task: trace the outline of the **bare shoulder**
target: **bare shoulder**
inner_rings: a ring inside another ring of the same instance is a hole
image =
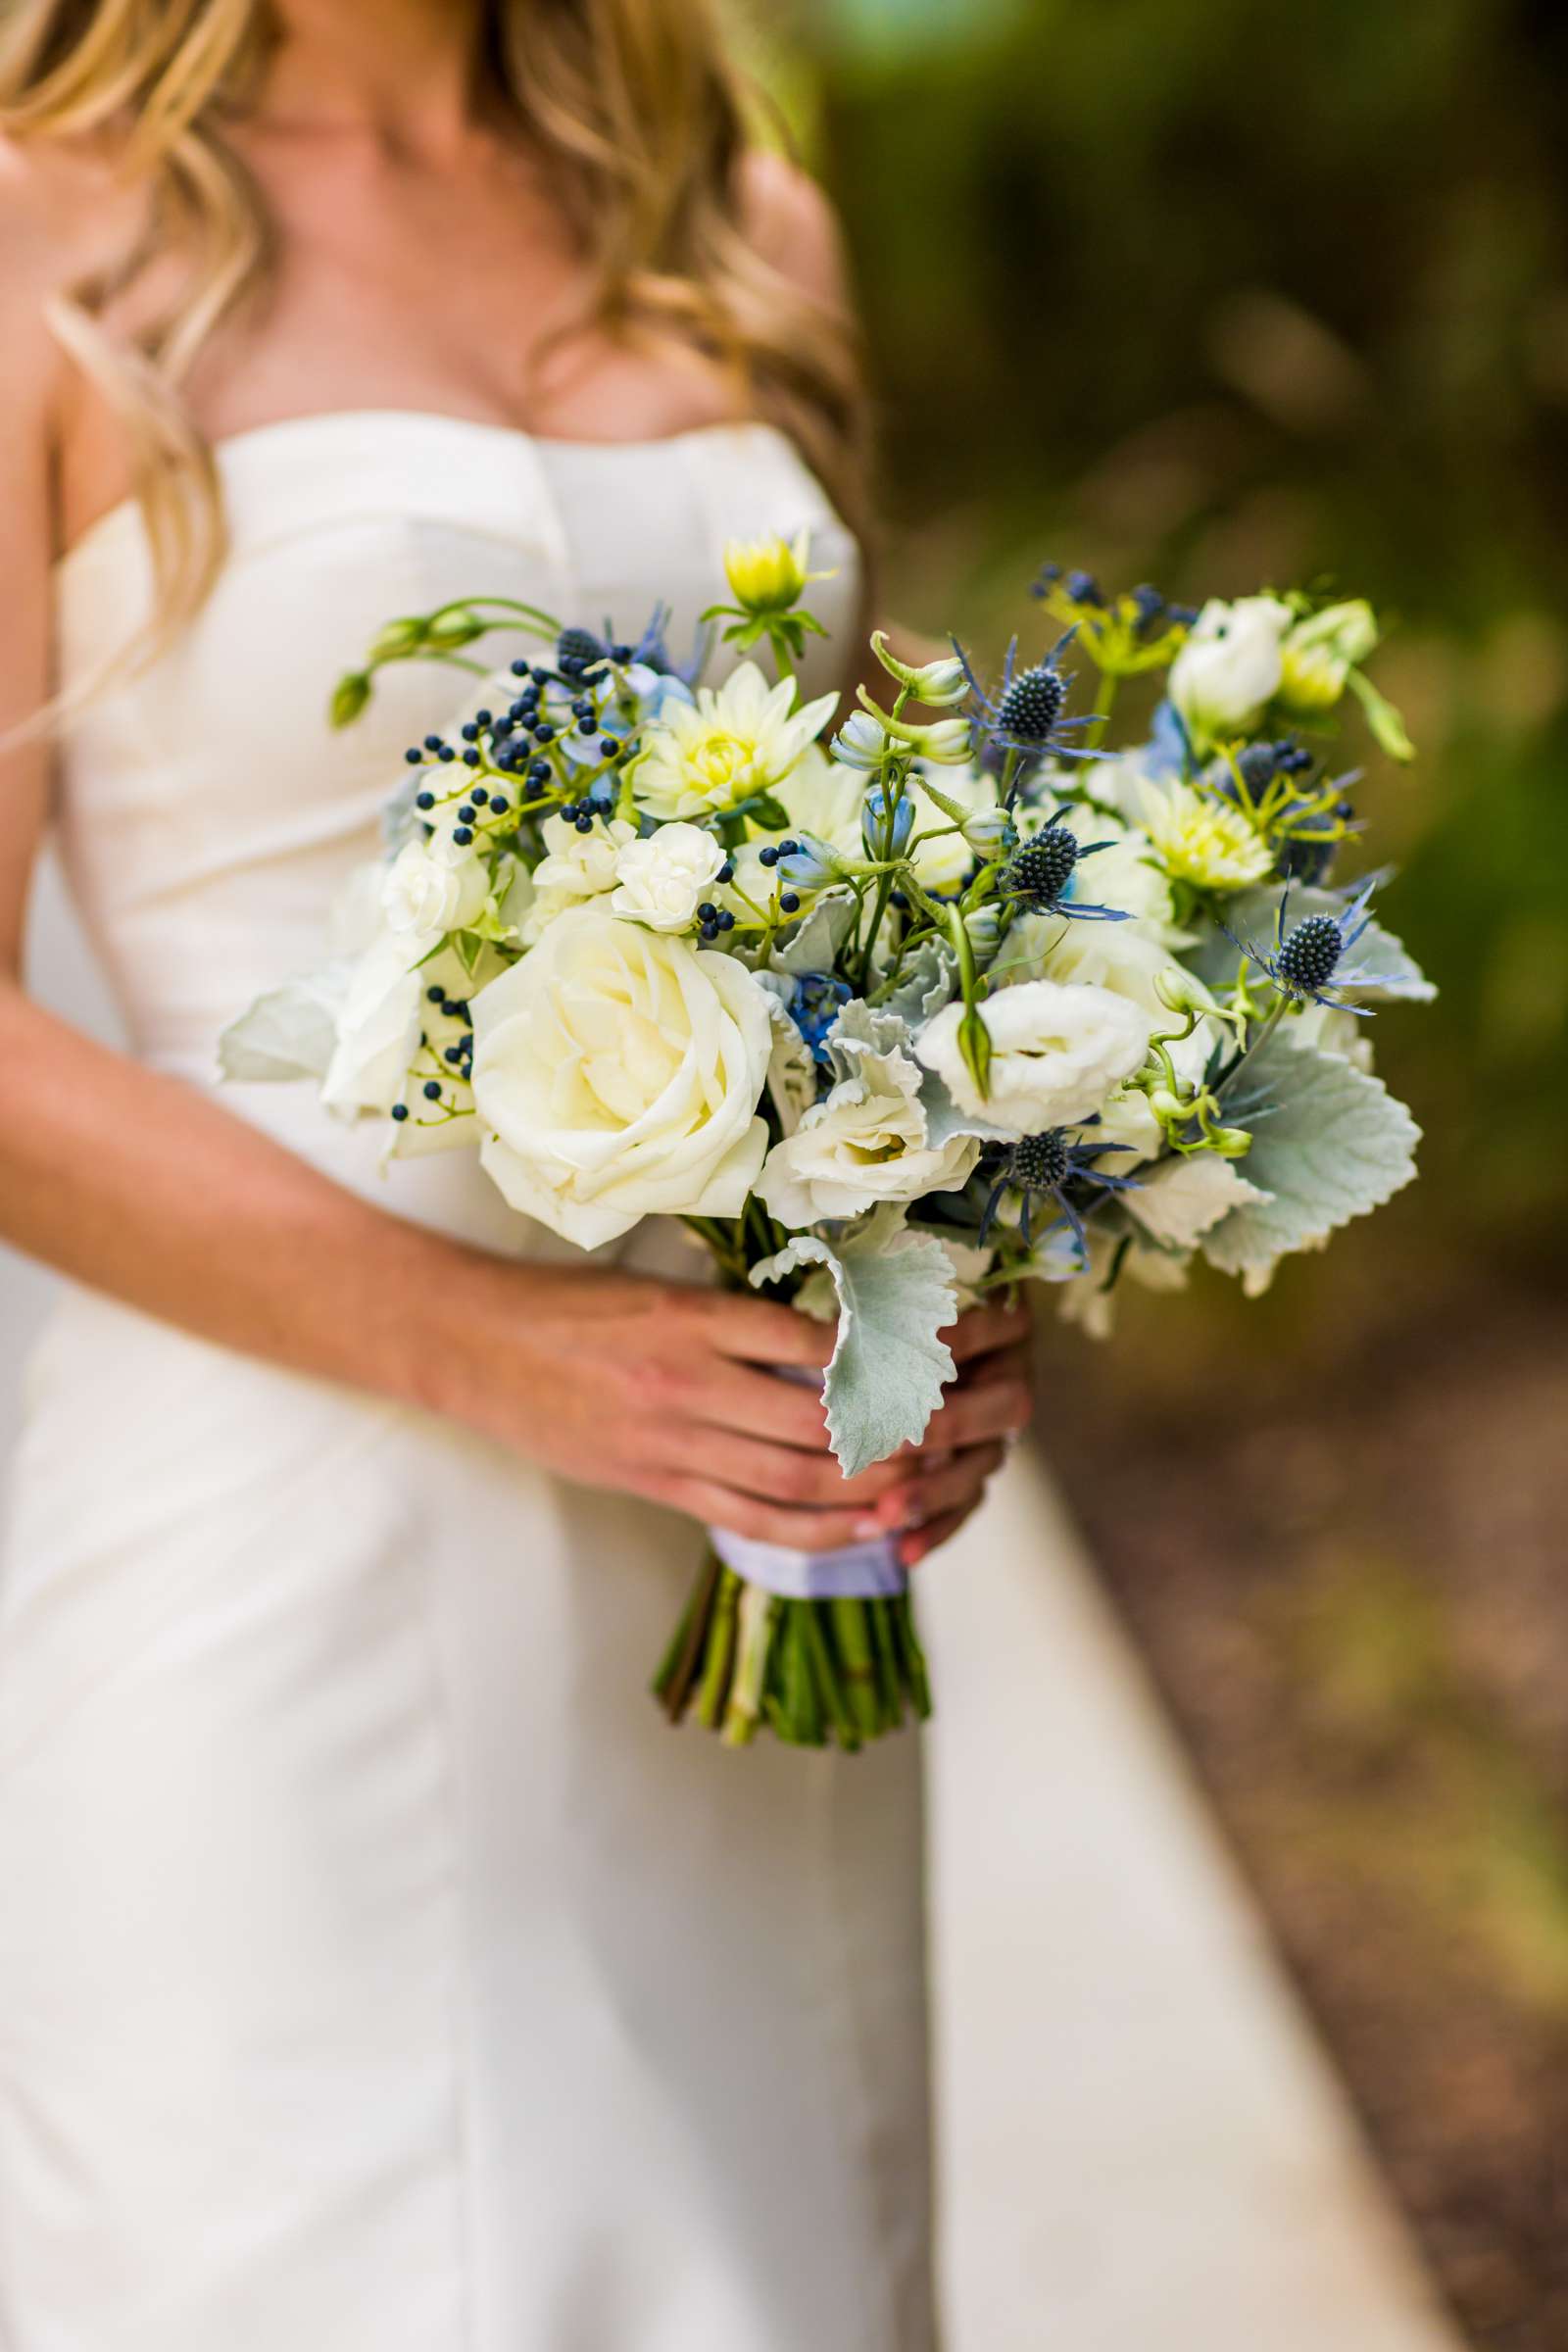
[[[129,216],[126,200],[102,160],[76,148],[31,146],[0,135],[0,366],[15,390],[17,369],[36,366],[52,347],[46,317],[49,302],[110,260],[123,236]]]
[[[750,150],[742,162],[740,187],[742,210],[749,239],[762,258],[810,296],[835,307],[843,307],[849,299],[843,238],[838,217],[826,192],[810,174],[779,151],[760,147]]]

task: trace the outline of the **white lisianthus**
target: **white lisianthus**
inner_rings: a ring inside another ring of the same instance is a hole
[[[637,837],[637,827],[626,819],[595,820],[589,833],[579,833],[573,824],[556,812],[544,820],[540,830],[546,854],[532,874],[533,895],[520,923],[521,944],[532,948],[559,914],[616,888],[617,860],[622,850]]]
[[[510,1204],[579,1246],[593,1248],[621,1236],[648,1213],[738,1216],[762,1162],[768,1131],[757,1108],[773,1044],[766,994],[737,959],[616,918],[601,904],[584,904],[558,916],[532,952],[473,998],[473,1096],[484,1133],[482,1162]]]
[[[615,855],[616,886],[607,902],[612,914],[643,923],[652,930],[669,933],[687,930],[706,892],[724,862],[725,851],[710,833],[693,824],[681,821],[661,826],[653,835],[628,841]]]
[[[1145,783],[1142,794],[1143,827],[1169,877],[1208,890],[1234,893],[1264,880],[1273,868],[1274,851],[1240,808],[1182,781],[1166,786]]]
[[[959,1135],[933,1149],[920,1097],[921,1071],[906,1053],[858,1054],[856,1072],[838,1082],[825,1100],[807,1110],[794,1134],[772,1147],[755,1189],[769,1212],[788,1228],[801,1229],[821,1220],[856,1216],[880,1202],[906,1202],[930,1193],[959,1190],[971,1174],[981,1149],[977,1140]]]
[[[459,844],[448,834],[438,833],[428,840],[410,841],[387,868],[382,890],[382,910],[389,929],[402,937],[431,939],[466,928],[482,913],[491,889],[489,867],[471,846]]]
[[[670,704],[645,738],[645,750],[632,768],[633,788],[639,805],[658,819],[685,818],[723,810],[756,794],[774,791],[784,781],[837,707],[839,696],[830,693],[796,710],[794,685],[788,678],[771,687],[758,665],[743,662],[719,688],[700,688],[694,705]]]
[[[1113,1089],[1143,1066],[1152,1024],[1135,1004],[1105,988],[1039,980],[998,991],[980,1008],[992,1049],[987,1095],[981,1097],[961,1053],[958,1035],[965,1008],[956,1001],[940,1010],[915,1041],[921,1062],[939,1075],[961,1109],[1007,1134],[1020,1137],[1077,1123],[1099,1112]]]
[[[335,1109],[389,1112],[404,1091],[411,1063],[418,1050],[421,974],[416,962],[419,943],[386,930],[360,956],[336,1018],[336,1046],[321,1087],[322,1102]]]
[[[1274,597],[1256,596],[1228,604],[1215,600],[1205,604],[1170,668],[1168,687],[1170,699],[1199,747],[1247,733],[1253,727],[1280,687],[1283,671],[1283,641],[1294,620],[1290,607]]]

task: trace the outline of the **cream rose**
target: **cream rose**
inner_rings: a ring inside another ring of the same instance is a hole
[[[492,886],[486,862],[468,847],[439,834],[428,840],[409,841],[387,870],[381,893],[382,910],[389,929],[405,938],[430,940],[470,925],[482,911]]]
[[[794,1134],[772,1147],[756,1188],[769,1212],[787,1227],[799,1229],[820,1220],[854,1216],[882,1201],[906,1202],[930,1193],[959,1190],[967,1180],[981,1152],[977,1140],[959,1135],[935,1148],[929,1141],[927,1115],[919,1098],[921,1071],[905,1053],[859,1054],[857,1071],[839,1082],[824,1101],[808,1109]]]
[[[607,902],[612,914],[639,922],[656,931],[671,933],[687,930],[708,888],[723,865],[725,853],[713,836],[701,827],[680,820],[660,827],[653,835],[628,841],[617,853],[614,869],[617,885]]]
[[[1152,1024],[1135,1004],[1105,988],[1039,980],[1001,990],[986,1001],[980,1010],[993,1047],[987,1096],[979,1095],[957,1042],[964,1006],[957,1001],[938,1012],[915,1042],[919,1060],[939,1075],[961,1109],[1011,1135],[1022,1136],[1075,1124],[1099,1111],[1113,1089],[1143,1066]]]
[[[539,832],[546,854],[532,874],[533,894],[518,929],[523,946],[533,946],[561,913],[615,889],[616,865],[621,851],[636,838],[637,827],[625,819],[595,819],[586,833],[579,833],[574,825],[557,812],[544,820]]]
[[[765,993],[737,959],[616,918],[600,903],[561,913],[532,952],[473,999],[473,1094],[483,1133],[482,1162],[510,1203],[572,1242],[590,1249],[624,1234],[646,1213],[737,1216],[762,1163],[768,1131],[757,1108],[771,1053],[772,1025]]]

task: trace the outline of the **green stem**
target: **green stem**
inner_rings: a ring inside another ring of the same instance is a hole
[[[835,1598],[826,1604],[842,1667],[847,1710],[863,1738],[874,1739],[882,1729],[875,1661],[865,1602],[853,1598]]]
[[[721,1567],[707,1644],[707,1655],[696,1702],[697,1719],[709,1730],[718,1729],[727,1698],[735,1646],[736,1619],[742,1580],[727,1567]]]

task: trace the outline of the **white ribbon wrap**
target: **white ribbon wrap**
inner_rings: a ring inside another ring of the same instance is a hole
[[[744,1580],[785,1599],[896,1598],[907,1590],[908,1578],[899,1559],[899,1537],[889,1534],[824,1552],[811,1552],[751,1540],[726,1531],[710,1529],[710,1540],[721,1562]]]

